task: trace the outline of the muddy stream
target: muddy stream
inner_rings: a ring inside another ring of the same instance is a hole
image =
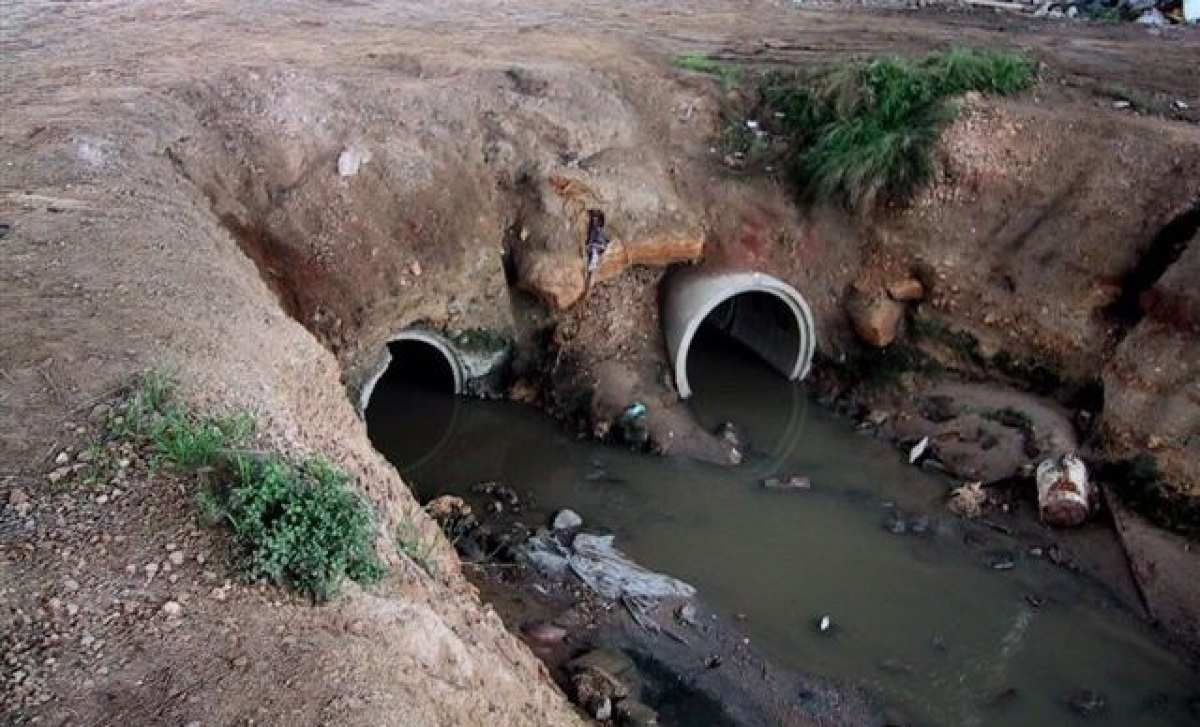
[[[539,510],[526,523],[566,506],[583,515],[586,530],[615,533],[617,546],[646,566],[678,577],[698,587],[701,598],[736,622],[762,653],[780,666],[863,686],[920,724],[967,725],[1099,724],[1130,725],[1196,724],[1187,700],[1196,698],[1196,677],[1102,586],[1050,562],[1043,552],[976,523],[965,523],[944,510],[943,500],[951,484],[907,463],[900,453],[810,402],[802,384],[791,384],[739,349],[702,342],[690,361],[695,413],[708,427],[734,421],[750,452],[743,466],[728,468],[637,453],[574,438],[537,410],[513,403],[463,399],[392,381],[382,382],[367,413],[371,437],[425,500],[446,493],[465,494],[476,482],[497,480],[532,498]],[[761,486],[766,477],[802,474],[813,481],[808,491],[770,491]],[[1070,705],[1086,688],[1103,694],[1106,706],[1084,719]],[[816,626],[827,614],[834,627],[823,633]]]

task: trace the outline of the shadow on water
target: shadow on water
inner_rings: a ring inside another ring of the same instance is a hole
[[[1087,723],[1109,725],[1195,725],[1196,678],[1104,590],[1032,554],[1008,536],[961,521],[944,512],[946,484],[904,463],[897,452],[809,403],[802,387],[785,381],[752,356],[702,335],[694,345],[689,374],[695,391],[694,412],[707,426],[732,420],[748,444],[750,458],[737,469],[638,454],[574,439],[537,411],[513,403],[461,400],[398,378],[382,382],[368,411],[369,432],[377,447],[395,463],[423,500],[445,493],[466,493],[475,482],[498,479],[532,500],[544,515],[568,506],[583,515],[587,528],[615,532],[618,545],[641,563],[696,584],[706,601],[729,615],[744,614],[746,635],[780,666],[862,683],[916,723],[946,725],[1080,724],[1068,696],[1087,688],[1104,694],[1106,704]],[[814,488],[804,492],[765,491],[762,477],[794,474],[810,476]],[[826,635],[812,627],[823,614],[837,626]],[[998,557],[1016,565],[1003,571],[991,568]]]

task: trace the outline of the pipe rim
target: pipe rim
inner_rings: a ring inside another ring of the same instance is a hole
[[[795,362],[785,377],[794,381],[809,374],[815,346],[814,335],[815,325],[811,310],[801,294],[792,286],[781,280],[765,273],[754,272],[747,275],[747,282],[734,286],[734,293],[719,292],[705,298],[696,315],[690,317],[674,353],[674,370],[677,390],[681,399],[690,398],[693,394],[687,374],[687,360],[693,338],[702,323],[715,308],[726,301],[747,293],[764,293],[776,296],[791,310],[797,325],[798,345]]]
[[[364,383],[359,396],[359,412],[365,414],[375,387],[393,361],[389,346],[393,343],[404,341],[414,341],[426,344],[436,349],[445,359],[451,370],[453,382],[453,395],[459,395],[463,393],[466,377],[463,363],[449,340],[441,334],[423,329],[416,328],[404,330],[384,341],[382,347],[383,352],[380,362]]]

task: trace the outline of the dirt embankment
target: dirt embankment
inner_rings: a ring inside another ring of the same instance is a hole
[[[1163,58],[1161,41],[1129,29],[1093,29],[1065,44],[1057,27],[959,16],[802,12],[768,3],[747,6],[713,1],[688,5],[440,3],[293,4],[282,10],[219,4],[198,8],[137,3],[23,6],[10,13],[0,176],[4,314],[0,316],[0,477],[7,506],[0,515],[0,587],[14,630],[4,684],[42,684],[21,709],[51,720],[188,722],[199,715],[273,722],[326,719],[348,724],[571,723],[577,719],[530,653],[485,612],[441,539],[437,581],[394,552],[391,532],[401,519],[436,537],[405,485],[370,446],[347,392],[395,330],[417,323],[445,330],[485,328],[553,350],[557,368],[536,357],[518,362],[518,374],[547,377],[549,404],[572,410],[624,404],[589,400],[603,362],[667,403],[655,306],[662,268],[601,270],[601,284],[583,304],[579,209],[603,207],[625,264],[664,264],[705,256],[772,269],[804,292],[814,306],[825,354],[835,361],[851,347],[841,299],[869,250],[894,238],[902,260],[946,275],[932,295],[983,335],[987,311],[964,315],[980,295],[1041,331],[1005,346],[1057,355],[1062,370],[1124,381],[1131,365],[1140,391],[1161,391],[1171,404],[1161,449],[1187,454],[1193,396],[1135,356],[1144,349],[1163,363],[1194,344],[1176,335],[1189,305],[1182,267],[1163,274],[1151,313],[1114,341],[1090,315],[1110,298],[1087,297],[1100,282],[1117,288],[1148,240],[1195,192],[1195,125],[1119,116],[1097,94],[1103,79],[1200,105],[1186,82],[1200,55],[1195,38],[1179,37]],[[669,68],[670,54],[692,48],[781,63],[872,50],[910,51],[957,41],[1009,45],[1015,38],[1045,60],[1054,75],[1038,98],[982,108],[948,142],[954,153],[944,199],[874,225],[827,210],[799,214],[785,185],[724,170],[709,149],[723,99],[714,81]],[[322,609],[291,602],[282,594],[237,586],[222,600],[193,553],[220,553],[220,544],[197,526],[186,485],[134,468],[121,485],[53,490],[45,476],[84,447],[87,413],[134,372],[172,362],[196,405],[249,409],[263,421],[269,445],[326,455],[348,470],[381,513],[380,547],[396,570],[381,588]],[[1153,398],[1137,399],[1105,422],[1144,435],[1133,414]],[[145,576],[182,550],[177,579]],[[183,619],[164,620],[165,601],[187,602]],[[1005,292],[1005,278],[1039,283]],[[1003,221],[980,236],[980,219]],[[874,32],[882,21],[904,36]]]

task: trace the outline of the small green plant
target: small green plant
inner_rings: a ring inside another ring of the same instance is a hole
[[[741,77],[740,69],[729,64],[709,58],[706,54],[695,51],[691,51],[677,56],[674,61],[674,65],[683,69],[716,77],[724,91],[728,91],[737,85]]]
[[[775,75],[768,78],[761,91],[768,118],[778,119],[776,131],[790,140],[797,179],[811,197],[823,199],[840,198],[852,208],[870,208],[880,197],[903,198],[932,175],[933,167],[932,151],[945,125],[956,116],[956,109],[948,99],[972,91],[1005,96],[1029,88],[1035,77],[1035,64],[1027,58],[1015,53],[956,49],[915,59],[886,56],[863,62],[846,63],[811,74]]]
[[[436,565],[432,557],[436,544],[434,539],[423,539],[419,528],[410,521],[404,520],[397,526],[395,536],[397,550],[412,560],[431,576],[436,576],[437,572]]]
[[[377,580],[385,570],[373,552],[374,516],[369,506],[350,489],[348,475],[318,457],[296,464],[276,452],[252,453],[243,449],[253,436],[254,420],[244,413],[199,417],[173,398],[174,381],[168,373],[154,372],[145,376],[124,405],[122,430],[150,444],[156,457],[182,472],[207,472],[211,484],[198,495],[197,504],[205,519],[228,526],[237,545],[239,570],[248,578],[293,587],[322,602],[334,596],[345,578],[365,583]]]
[[[228,526],[241,550],[240,568],[248,578],[291,586],[311,595],[316,601],[324,601],[336,594],[344,578],[366,583],[378,580],[384,572],[371,547],[374,524],[370,508],[349,489],[347,475],[317,458],[296,466],[277,456],[239,455],[232,457],[232,481],[224,488],[214,488],[203,495],[199,505],[206,516]]]
[[[1107,23],[1117,23],[1121,21],[1120,11],[1117,6],[1106,6],[1095,4],[1085,8],[1084,12],[1087,17],[1092,20]]]

